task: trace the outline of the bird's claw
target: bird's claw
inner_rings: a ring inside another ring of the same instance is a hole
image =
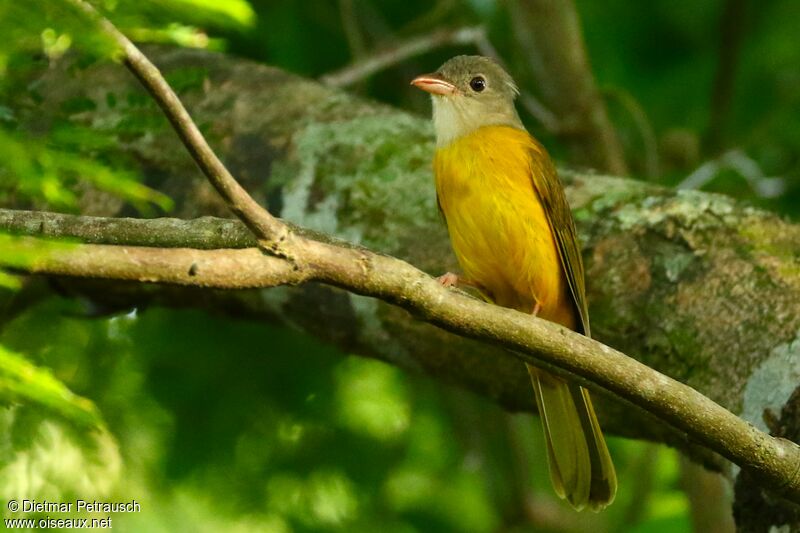
[[[436,279],[443,287],[449,288],[456,287],[459,283],[459,276],[456,274],[451,272],[447,272]]]

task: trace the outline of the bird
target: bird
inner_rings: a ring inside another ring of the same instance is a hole
[[[572,214],[555,167],[545,148],[526,130],[513,104],[519,91],[512,77],[495,61],[487,57],[462,55],[450,59],[433,73],[416,77],[410,84],[431,94],[436,146],[433,165],[437,203],[463,274],[448,273],[438,278],[445,286],[462,285],[474,287],[489,302],[537,316],[590,337],[583,264]],[[587,389],[531,365],[527,366],[544,432],[550,477],[556,494],[577,509],[601,510],[613,502],[617,485],[616,473]]]

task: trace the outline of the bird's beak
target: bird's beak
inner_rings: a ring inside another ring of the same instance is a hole
[[[433,73],[419,76],[412,80],[411,84],[418,88],[431,94],[444,96],[453,94],[456,90],[455,86],[444,78],[440,73]]]

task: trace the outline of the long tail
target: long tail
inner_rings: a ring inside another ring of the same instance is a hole
[[[587,390],[526,364],[533,383],[537,405],[543,425],[547,445],[548,461],[551,480],[557,494],[578,510],[588,507],[597,512],[614,501],[617,486],[616,473]]]

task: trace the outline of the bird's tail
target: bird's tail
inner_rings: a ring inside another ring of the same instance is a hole
[[[616,473],[587,390],[532,366],[526,365],[532,379],[537,405],[543,425],[546,442],[550,475],[556,493],[578,510],[588,507],[597,512],[614,501],[617,486]]]

